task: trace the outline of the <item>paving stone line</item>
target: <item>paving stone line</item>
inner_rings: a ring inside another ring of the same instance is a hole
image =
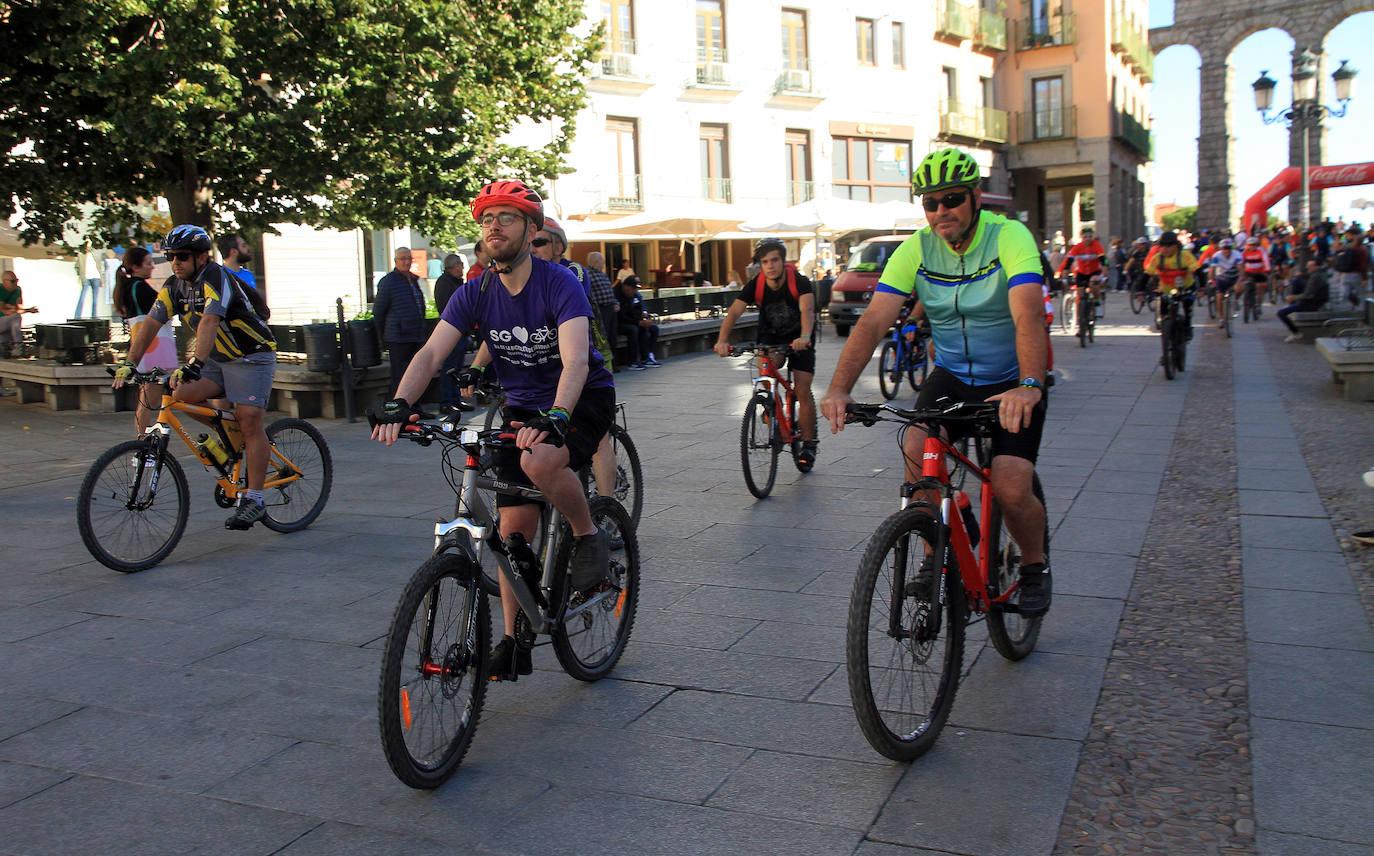
[[[1348,537],[1351,532],[1374,528],[1374,491],[1362,483],[1361,474],[1374,465],[1374,431],[1370,430],[1374,409],[1369,403],[1343,401],[1334,392],[1332,386],[1319,383],[1329,370],[1324,359],[1311,348],[1298,349],[1270,335],[1261,335],[1280,395],[1289,414],[1307,467],[1316,483],[1318,491],[1370,622],[1374,625],[1374,548],[1362,546]],[[1281,382],[1289,376],[1300,378],[1301,382]]]
[[[1238,855],[1255,853],[1250,755],[1246,647],[1242,604],[1241,555],[1233,437],[1234,411],[1229,346],[1200,326],[1190,349],[1190,388],[1149,527],[1060,829],[1055,852],[1077,856],[1147,852]],[[1181,524],[1200,536],[1178,539]]]

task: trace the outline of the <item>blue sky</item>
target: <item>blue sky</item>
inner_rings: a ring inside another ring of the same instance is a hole
[[[1290,62],[1293,40],[1279,30],[1264,30],[1249,37],[1232,52],[1232,133],[1235,141],[1232,171],[1237,190],[1236,219],[1245,200],[1287,165],[1287,130],[1281,123],[1265,126],[1255,108],[1251,85],[1263,69],[1279,83],[1275,93],[1275,106],[1284,107],[1291,103]],[[1158,55],[1151,98],[1156,144],[1153,179],[1155,203],[1174,202],[1185,205],[1196,203],[1196,142],[1199,126],[1199,58],[1193,49],[1177,45]],[[1330,33],[1326,41],[1328,103],[1332,103],[1329,76],[1344,58],[1360,71],[1346,118],[1328,120],[1326,164],[1374,161],[1374,65],[1369,45],[1374,44],[1374,11],[1349,17]],[[1351,207],[1355,199],[1374,200],[1374,185],[1325,191],[1325,213],[1334,219],[1339,216],[1367,223],[1374,219],[1374,208],[1361,210]],[[1167,25],[1173,20],[1172,0],[1151,0],[1151,26]],[[1271,211],[1286,220],[1287,205],[1284,201]],[[1201,112],[1211,121],[1217,115],[1204,107]]]

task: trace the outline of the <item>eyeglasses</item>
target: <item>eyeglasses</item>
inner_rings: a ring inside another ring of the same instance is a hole
[[[488,213],[483,215],[478,221],[481,227],[490,229],[493,224],[498,224],[503,227],[509,227],[519,220],[523,219],[523,215],[511,212],[503,212],[499,213]]]
[[[531,245],[537,248],[541,248],[551,243],[551,238],[536,237],[531,241]]]
[[[180,261],[189,261],[193,260],[196,254],[193,252],[183,251],[181,252],[167,252],[166,256],[169,260]]]
[[[942,197],[924,197],[922,201],[924,209],[928,212],[935,212],[942,206],[948,210],[953,210],[963,205],[967,200],[969,195],[967,191],[958,191],[949,193]]]

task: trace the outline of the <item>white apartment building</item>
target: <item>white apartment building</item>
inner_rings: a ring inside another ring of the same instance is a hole
[[[952,143],[968,148],[983,165],[993,191],[1007,193],[999,147],[1008,140],[1007,115],[995,102],[994,70],[1006,47],[1006,22],[997,0],[920,2],[886,0],[587,0],[588,25],[605,23],[605,53],[588,82],[589,104],[579,113],[568,173],[550,184],[550,207],[573,235],[602,235],[623,218],[646,221],[710,211],[719,217],[775,223],[785,208],[816,198],[836,197],[871,204],[911,201],[910,170],[931,148]],[[641,276],[653,282],[665,268],[700,270],[711,281],[724,282],[747,264],[751,236],[735,233],[704,245],[700,261],[678,240],[577,240],[570,255],[578,259],[595,248],[604,251],[612,266],[628,256]],[[803,264],[810,262],[811,243],[799,241]],[[824,252],[821,261],[830,266],[838,259]]]

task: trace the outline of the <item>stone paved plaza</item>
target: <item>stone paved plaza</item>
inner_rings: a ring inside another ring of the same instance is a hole
[[[869,533],[896,507],[897,457],[893,430],[853,428],[823,442],[817,470],[802,478],[784,461],[773,498],[756,502],[743,487],[736,442],[750,375],[741,363],[695,354],[652,371],[617,376],[650,487],[639,535],[645,565],[640,612],[629,648],[612,677],[590,686],[567,678],[541,647],[532,678],[492,687],[471,754],[454,779],[436,792],[414,792],[394,779],[380,751],[375,706],[382,639],[404,582],[430,551],[432,521],[452,505],[432,448],[372,446],[363,425],[321,421],[336,461],[333,499],[315,527],[294,535],[225,532],[207,475],[188,470],[195,501],[187,537],[164,565],[127,577],[91,561],[75,530],[75,492],[94,456],[131,433],[132,415],[58,414],[0,399],[0,513],[9,537],[0,558],[0,854],[439,854],[952,854],[1247,853],[1340,856],[1374,853],[1374,638],[1370,624],[1370,561],[1343,536],[1374,521],[1374,493],[1357,485],[1374,458],[1370,405],[1341,402],[1311,348],[1281,345],[1272,315],[1227,339],[1199,326],[1188,371],[1171,383],[1157,370],[1158,338],[1115,297],[1095,346],[1056,336],[1058,369],[1039,469],[1050,501],[1056,595],[1035,655],[1006,663],[974,627],[952,720],[932,753],[910,766],[888,763],[864,742],[849,708],[842,641],[850,582]],[[819,381],[828,381],[841,341],[822,342]],[[871,368],[856,397],[878,399]]]

